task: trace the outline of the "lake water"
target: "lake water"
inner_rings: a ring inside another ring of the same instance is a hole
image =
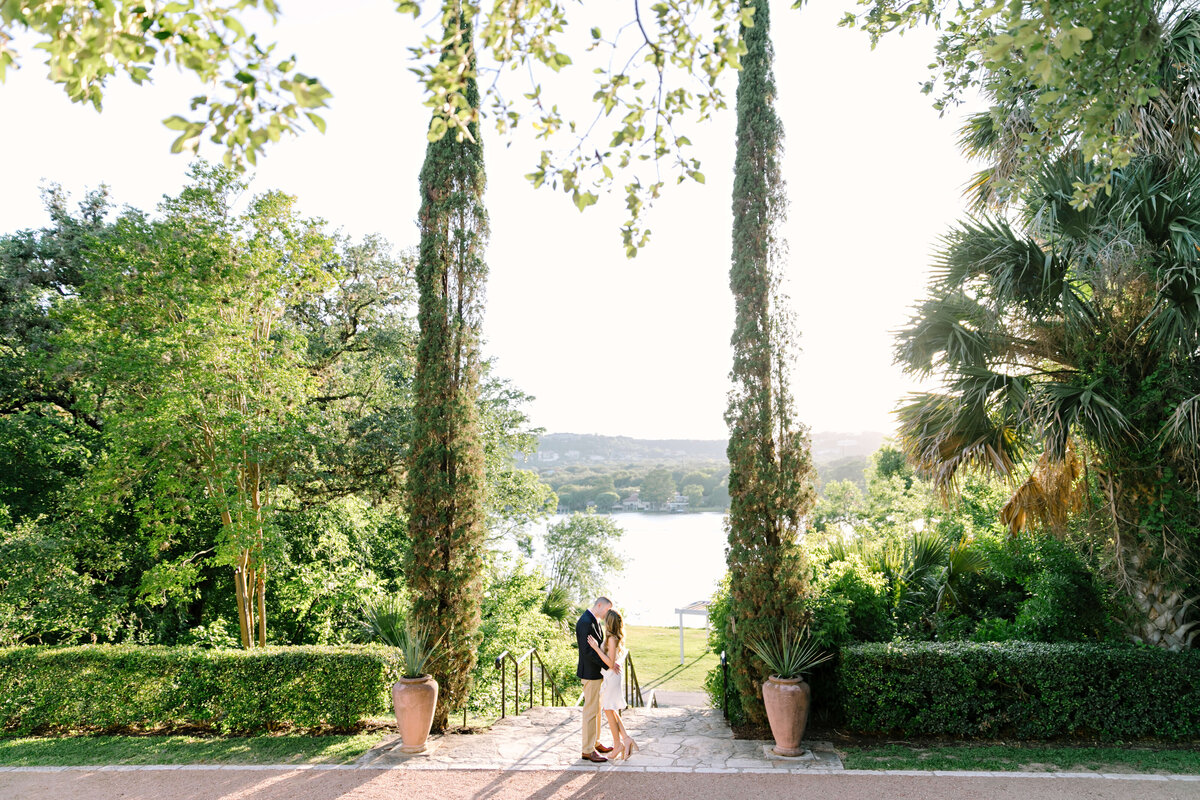
[[[623,612],[628,623],[636,625],[677,626],[679,618],[674,609],[697,601],[710,599],[725,571],[725,537],[722,512],[663,514],[625,513],[611,516],[625,531],[616,548],[625,559],[625,570],[613,576],[605,592]],[[535,556],[539,560],[543,553],[541,542],[546,526],[567,519],[561,515],[533,528]],[[684,615],[684,626],[704,628],[704,616]]]

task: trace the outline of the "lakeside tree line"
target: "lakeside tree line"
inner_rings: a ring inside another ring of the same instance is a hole
[[[728,465],[718,461],[654,466],[633,464],[623,466],[601,467],[580,465],[541,471],[540,477],[554,492],[558,500],[557,510],[561,513],[585,511],[590,508],[602,513],[608,512],[635,493],[641,502],[650,504],[651,509],[660,509],[679,493],[688,499],[688,510],[724,511],[728,506]]]

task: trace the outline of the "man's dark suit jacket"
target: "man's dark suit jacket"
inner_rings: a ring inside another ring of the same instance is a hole
[[[577,671],[577,677],[583,680],[598,680],[602,679],[601,669],[606,666],[601,658],[588,643],[587,639],[589,635],[595,637],[598,642],[603,642],[603,629],[591,611],[587,610],[578,620],[575,627],[579,653]]]

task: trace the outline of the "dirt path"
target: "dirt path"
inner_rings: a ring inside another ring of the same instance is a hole
[[[120,771],[0,772],[0,798],[7,800],[162,800],[383,800],[616,800],[696,800],[702,798],[777,800],[800,798],[851,800],[1124,800],[1200,800],[1200,783],[1170,780],[1039,777],[896,776],[871,774],[720,774],[536,772],[375,770],[196,769],[186,767],[154,771]]]

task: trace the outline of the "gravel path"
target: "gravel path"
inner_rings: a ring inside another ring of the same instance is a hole
[[[847,772],[828,774],[699,774],[541,771],[537,772],[377,770],[198,769],[186,767],[151,771],[72,770],[52,772],[0,772],[0,798],[7,800],[253,800],[519,800],[567,800],[695,800],[702,798],[773,800],[800,798],[851,800],[1018,800],[1198,800],[1200,783],[1141,777],[1134,779],[1005,776],[993,777],[884,775]]]

